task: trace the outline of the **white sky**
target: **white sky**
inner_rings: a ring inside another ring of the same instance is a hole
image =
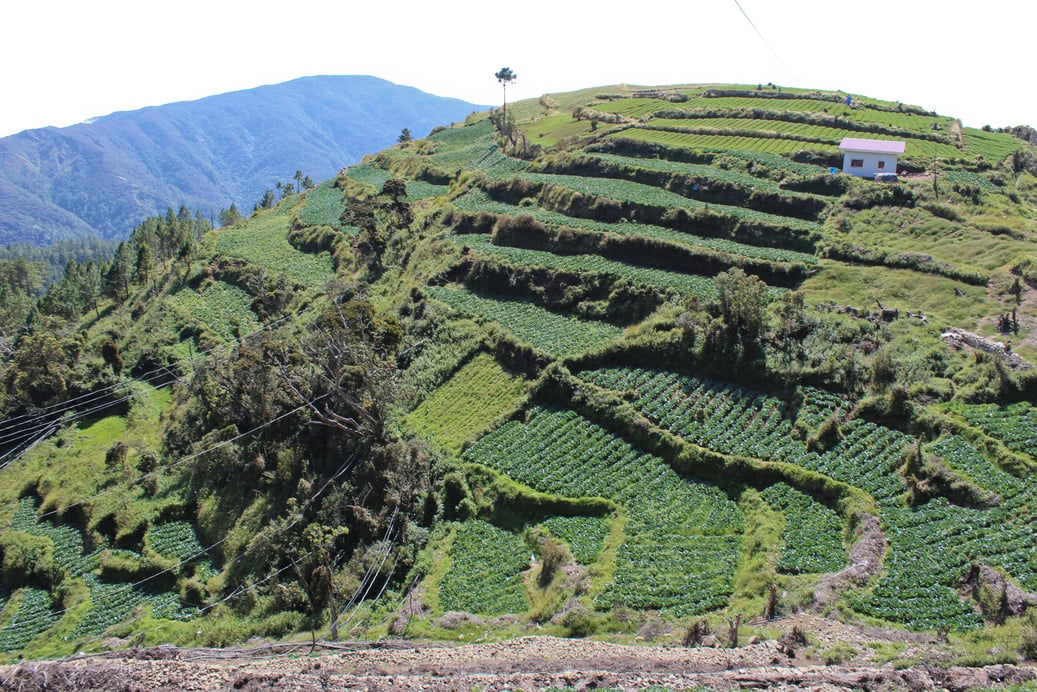
[[[519,78],[508,90],[508,101],[550,93],[618,83],[649,85],[708,82],[766,83],[845,91],[913,104],[962,118],[966,126],[1037,124],[1037,89],[1033,85],[1032,43],[1037,25],[1037,3],[1027,0],[989,0],[979,3],[949,0],[739,0],[768,43],[763,42],[732,0],[575,1],[571,0],[421,0],[184,0],[162,3],[139,0],[5,0],[0,9],[0,137],[34,127],[68,125],[111,112],[192,99],[317,74],[369,74],[438,95],[487,104],[499,104],[501,90],[492,74],[509,65]]]

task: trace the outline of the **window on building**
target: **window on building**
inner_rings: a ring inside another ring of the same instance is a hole
[[[850,168],[862,168],[864,165],[864,159],[851,159],[850,164]]]
[[[877,163],[877,169],[880,170],[884,170],[886,162],[883,160],[879,160]]]

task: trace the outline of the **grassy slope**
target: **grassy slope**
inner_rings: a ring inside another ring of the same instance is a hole
[[[475,119],[469,126],[451,129],[420,142],[398,147],[346,175],[357,182],[375,184],[396,175],[409,179],[407,188],[422,230],[402,247],[389,249],[395,254],[383,277],[370,287],[370,297],[383,309],[413,308],[407,298],[415,291],[423,291],[425,315],[454,315],[436,333],[441,343],[427,344],[415,338],[416,357],[406,382],[418,384],[422,397],[402,421],[429,439],[447,455],[447,463],[489,428],[508,418],[522,418],[531,378],[544,375],[544,363],[561,355],[573,359],[588,351],[607,349],[631,359],[644,358],[644,350],[632,347],[636,338],[652,338],[654,324],[666,329],[681,310],[681,302],[670,294],[660,296],[666,301],[648,324],[626,330],[605,320],[614,305],[651,291],[651,281],[630,277],[653,276],[637,268],[661,261],[672,248],[708,246],[715,256],[735,261],[745,247],[724,236],[725,231],[678,224],[668,228],[638,224],[590,218],[571,204],[532,198],[506,203],[489,199],[483,189],[489,180],[507,180],[521,173],[529,164],[504,155],[485,119]],[[919,252],[958,269],[984,272],[992,278],[992,287],[978,286],[917,269],[884,267],[842,260],[809,258],[810,275],[798,284],[809,306],[830,301],[868,311],[879,301],[885,306],[926,314],[928,324],[901,322],[879,333],[878,339],[900,349],[942,348],[935,337],[946,325],[979,329],[1006,308],[997,288],[1010,282],[1009,265],[1022,255],[1031,255],[1036,230],[1032,204],[1010,174],[995,169],[995,174],[967,171],[968,175],[980,176],[979,194],[955,189],[952,180],[942,180],[939,200],[931,190],[931,180],[905,183],[919,201],[914,207],[880,206],[857,212],[848,211],[833,196],[819,225],[812,226],[818,248],[836,244],[857,246],[889,255]],[[670,548],[687,539],[688,528],[672,527],[673,536],[649,529],[633,490],[644,468],[631,468],[631,486],[610,485],[602,479],[603,490],[592,493],[619,498],[603,550],[581,551],[591,586],[589,591],[560,577],[545,584],[539,578],[543,545],[535,536],[563,525],[562,517],[601,516],[600,506],[591,513],[586,503],[600,502],[592,497],[576,500],[535,494],[558,492],[558,478],[526,479],[530,487],[519,487],[507,480],[491,481],[470,468],[472,497],[480,517],[497,523],[493,530],[471,523],[446,532],[446,540],[429,542],[427,561],[450,552],[449,561],[426,570],[425,590],[441,599],[445,580],[448,604],[465,602],[457,587],[479,577],[476,572],[465,573],[461,566],[471,561],[457,552],[469,538],[486,556],[507,548],[511,567],[501,593],[495,593],[492,583],[476,599],[490,604],[484,613],[496,615],[525,607],[549,617],[568,598],[577,596],[588,613],[598,604],[602,612],[585,616],[590,619],[555,627],[559,633],[586,626],[619,629],[626,627],[609,612],[601,595],[631,590],[631,598],[636,597],[637,581],[629,578],[652,566],[630,561],[656,543],[669,541]],[[91,340],[106,334],[126,334],[127,360],[132,353],[153,351],[166,361],[177,361],[233,345],[235,339],[260,327],[247,291],[223,278],[211,276],[208,269],[222,259],[242,262],[265,277],[302,288],[287,311],[294,314],[307,308],[336,274],[329,254],[302,252],[287,243],[288,229],[297,217],[305,223],[335,228],[340,207],[335,190],[326,183],[313,193],[313,205],[304,195],[286,199],[275,209],[260,212],[242,224],[210,233],[184,275],[169,275],[155,285],[164,299],[148,303],[139,296],[123,308],[108,305],[82,323]],[[793,593],[792,599],[804,598],[817,575],[795,573],[786,566],[799,563],[790,554],[800,546],[782,542],[803,541],[808,527],[794,524],[800,515],[783,507],[788,497],[775,489],[788,487],[811,493],[794,496],[812,504],[816,516],[848,525],[847,495],[840,496],[827,481],[795,469],[800,467],[856,483],[856,476],[823,467],[829,457],[848,470],[851,451],[837,447],[827,456],[810,456],[801,431],[773,426],[775,437],[766,444],[743,438],[763,429],[763,417],[774,416],[804,420],[803,426],[809,434],[817,430],[827,414],[797,411],[792,400],[752,394],[743,402],[741,388],[731,388],[733,398],[695,413],[683,425],[703,425],[731,414],[725,434],[744,433],[737,443],[726,439],[700,442],[711,449],[710,464],[723,463],[739,469],[735,455],[742,454],[761,464],[778,461],[791,465],[776,472],[784,487],[760,480],[760,488],[735,487],[726,490],[747,518],[737,565],[725,565],[720,583],[708,595],[729,595],[740,608],[760,608],[768,585],[778,583]],[[158,413],[171,404],[162,389],[144,391],[127,415],[107,417],[60,434],[0,473],[0,524],[14,512],[14,502],[28,490],[36,487],[46,507],[60,508],[93,496],[83,529],[92,530],[103,519],[110,516],[118,536],[129,535],[157,518],[165,503],[175,502],[175,489],[166,487],[163,501],[144,498],[135,484],[134,468],[142,452],[159,448],[164,424]],[[780,108],[783,104],[814,112],[832,108],[832,103],[810,99],[808,90],[796,101],[703,98],[701,86],[679,85],[665,90],[690,95],[690,101],[678,103],[652,98],[597,99],[600,94],[632,95],[633,88],[620,85],[546,96],[541,99],[508,105],[531,144],[549,147],[577,136],[582,144],[630,135],[630,130],[610,134],[611,125],[603,123],[594,131],[586,121],[574,121],[570,112],[579,106],[644,118],[657,110],[688,107]],[[542,378],[530,395],[534,406],[552,398],[574,408],[609,431],[593,444],[625,445],[634,440],[629,456],[649,452],[669,464],[683,477],[708,472],[710,466],[695,466],[693,448],[671,436],[692,433],[664,432],[668,419],[629,406],[655,405],[645,391],[613,391],[618,398],[606,406],[596,406],[594,396],[609,396],[580,384],[575,391],[559,394]],[[486,232],[466,259],[470,262],[497,262],[490,267],[500,279],[477,279],[460,254],[464,244],[445,241],[439,215],[452,209],[452,198],[474,215],[478,211],[515,216],[529,211],[559,235],[553,260],[543,256],[547,249],[492,252],[493,243],[506,241]],[[723,150],[732,142],[726,134],[711,135],[718,151],[711,153],[710,135],[695,135],[700,150],[694,155],[713,161],[695,165],[715,166],[716,179],[748,184],[759,179],[760,189],[775,195],[784,195],[781,184],[809,175],[774,157],[732,156]],[[575,250],[563,243],[572,242],[573,230],[583,228],[608,237],[641,239],[659,244],[655,255],[635,256],[641,249],[610,251],[607,242]],[[858,119],[928,132],[934,122],[946,129],[953,126],[951,119],[924,115],[910,116],[868,107],[852,112]],[[540,179],[569,180],[569,188],[607,197],[611,190],[634,210],[647,199],[635,184],[617,185],[609,179],[581,181],[575,176]],[[1017,146],[1009,136],[967,133],[958,166],[967,167],[977,152],[995,160]],[[570,455],[592,465],[607,456],[573,428],[562,426],[550,442],[555,448],[572,445]],[[1027,344],[1031,329],[1037,329],[1037,311],[1026,301],[1019,310],[1024,329],[1018,337],[1006,337],[1023,356],[1037,357],[1037,348]],[[648,190],[658,204],[695,208],[703,206],[670,190]],[[105,468],[105,453],[118,440],[131,448],[122,470]],[[897,487],[905,489],[894,468],[887,466],[886,475],[859,481],[865,489]],[[772,217],[751,214],[746,222],[740,209],[727,214],[723,204],[711,204],[711,210],[731,222],[729,228],[761,218],[773,222]],[[454,174],[450,186],[421,179],[422,162]],[[668,571],[646,572],[656,584],[679,583],[683,577],[677,566]],[[600,518],[582,518],[573,525],[598,537],[604,534]],[[703,597],[704,606],[673,605],[672,613],[697,614],[710,611],[716,603]],[[191,636],[176,625],[158,623],[155,630],[172,639]],[[611,266],[592,253],[609,253],[608,262],[628,265],[631,271],[600,271]],[[756,245],[767,251],[779,252],[773,237],[757,236]],[[429,279],[440,285],[448,278],[473,286],[424,288]],[[451,632],[430,621],[417,630],[443,635]],[[884,521],[906,521],[898,511],[883,506]],[[885,608],[880,596],[865,596],[854,602]],[[508,532],[507,546],[494,544],[492,530]],[[882,463],[899,463],[899,450],[889,450]],[[838,564],[839,544],[826,546],[833,564]],[[534,553],[534,568],[517,577],[527,565],[527,549]],[[743,143],[751,149],[776,140],[761,139]],[[684,480],[666,478],[679,496]],[[877,185],[861,183],[864,193],[882,192]],[[338,272],[344,279],[353,279],[348,262]],[[876,439],[900,439],[897,434],[878,431]],[[963,359],[943,350],[940,357],[958,363]],[[668,603],[680,603],[680,592],[667,593]],[[646,168],[666,169],[653,159],[646,159]],[[674,394],[666,405],[673,408],[683,396]],[[27,595],[18,594],[2,617]],[[859,98],[865,105],[896,106]],[[676,286],[681,272],[667,269]],[[437,617],[446,608],[442,603],[432,609]],[[512,374],[513,370],[527,369],[527,378]],[[652,544],[641,542],[641,536],[651,533]],[[69,632],[67,621],[53,632]],[[690,270],[684,276],[698,281],[698,274]],[[680,243],[676,235],[684,233],[690,242]],[[847,317],[843,330],[856,329]],[[709,563],[695,567],[711,574]],[[139,310],[136,320],[128,318],[131,309]],[[581,263],[596,272],[592,280]],[[704,549],[706,563],[716,556]],[[798,143],[795,148],[824,148]],[[463,314],[476,319],[475,323],[460,319]],[[626,581],[616,587],[617,573]],[[692,241],[701,232],[701,246]],[[862,364],[866,372],[872,361],[864,360]],[[689,411],[695,410],[692,404],[680,403]],[[712,487],[693,483],[688,488]],[[539,350],[529,353],[527,343]],[[790,225],[803,225],[797,220],[789,220]],[[844,513],[836,519],[835,508]]]

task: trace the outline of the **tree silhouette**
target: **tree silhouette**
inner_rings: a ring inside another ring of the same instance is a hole
[[[518,77],[509,67],[502,67],[495,75],[496,78],[502,86],[504,94],[504,98],[502,110],[506,121],[506,87]]]

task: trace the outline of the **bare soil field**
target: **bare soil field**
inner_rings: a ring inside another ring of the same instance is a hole
[[[778,690],[962,690],[996,687],[1037,679],[1037,668],[1011,665],[968,668],[940,665],[940,644],[920,636],[874,628],[861,628],[805,614],[777,622],[778,630],[807,632],[815,648],[834,642],[856,648],[861,654],[832,667],[804,656],[804,648],[789,637],[732,648],[621,645],[597,641],[534,636],[493,643],[450,645],[399,641],[361,644],[285,645],[230,649],[181,649],[170,647],[135,649],[51,661],[29,662],[0,668],[0,689],[26,691],[102,690],[116,692],[156,692],[168,690],[328,691],[347,690],[540,690],[551,688],[641,690],[649,688],[684,689],[704,686],[720,690],[759,688]],[[921,662],[907,667],[870,660],[868,646],[885,642],[904,647],[904,655]]]

